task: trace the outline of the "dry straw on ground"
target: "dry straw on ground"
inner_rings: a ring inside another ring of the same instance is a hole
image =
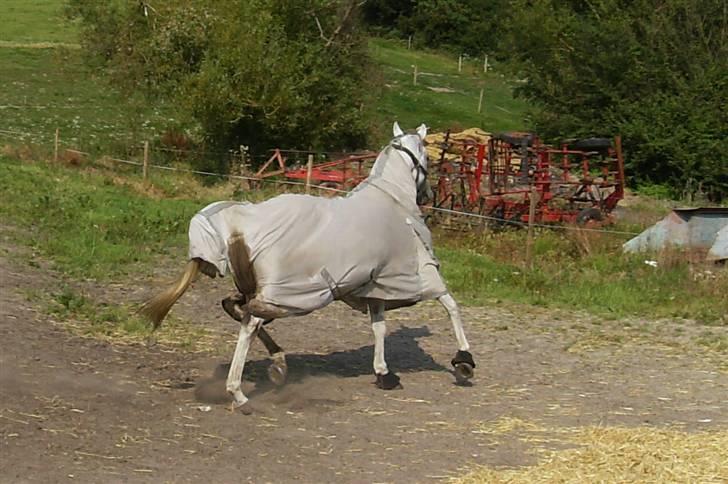
[[[635,482],[648,483],[728,483],[728,430],[690,433],[675,430],[646,427],[631,428],[611,427],[587,427],[570,429],[548,429],[547,433],[559,434],[559,443],[576,446],[565,450],[544,450],[537,465],[523,468],[496,469],[488,467],[479,467],[451,482],[460,484],[499,483],[581,483],[588,482],[611,483]],[[541,431],[545,428],[536,425],[510,419],[479,431],[492,430],[492,434],[514,431],[522,435]],[[531,441],[526,435],[522,440]]]

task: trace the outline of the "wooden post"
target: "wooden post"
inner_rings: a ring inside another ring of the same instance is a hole
[[[458,62],[458,72],[460,73],[462,69],[462,54],[460,54]]]
[[[309,154],[308,156],[307,171],[306,178],[305,193],[308,194],[310,193],[310,188],[312,172],[314,156],[313,154]]]
[[[412,49],[411,48],[412,37],[411,34],[408,38],[408,50]]]
[[[488,71],[488,54],[484,54],[484,63],[483,67],[484,71],[482,72],[487,73]]]
[[[414,68],[413,81],[413,85],[417,85],[417,81],[418,71],[417,65],[414,65],[413,68]]]
[[[146,182],[148,179],[148,175],[149,153],[149,142],[145,140],[144,144],[143,165],[143,180]]]
[[[478,108],[478,113],[481,113],[482,109],[482,105],[484,92],[484,88],[481,88],[479,97]]]
[[[54,156],[53,160],[54,162],[58,162],[59,139],[59,128],[56,128],[55,132],[54,145]]]
[[[533,233],[533,227],[535,216],[536,208],[539,198],[539,194],[535,185],[531,188],[530,197],[529,215],[527,236],[526,255],[526,260],[527,268],[531,269],[533,264],[532,257]]]

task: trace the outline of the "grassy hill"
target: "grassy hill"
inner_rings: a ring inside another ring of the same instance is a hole
[[[0,93],[0,141],[25,141],[48,145],[52,141],[56,127],[60,129],[62,140],[72,147],[88,151],[119,151],[160,135],[167,127],[180,124],[164,105],[150,105],[141,99],[124,99],[100,76],[83,65],[78,44],[78,27],[63,17],[63,0],[3,0],[0,8],[0,67],[5,88]],[[423,122],[436,129],[478,126],[487,130],[496,130],[524,128],[525,103],[513,99],[510,84],[495,71],[483,74],[481,61],[466,63],[462,73],[458,73],[457,58],[443,54],[408,50],[405,45],[391,40],[371,39],[370,54],[381,67],[380,82],[382,89],[374,109],[373,125],[382,133],[372,142],[377,144],[387,137],[392,121],[397,120],[408,128]],[[417,65],[420,74],[416,87],[412,82],[412,65]],[[484,91],[483,112],[477,112],[480,89]]]
[[[483,59],[464,61],[462,71],[458,73],[458,60],[456,56],[441,53],[407,50],[402,42],[374,38],[370,42],[370,53],[382,70],[384,87],[384,93],[376,109],[376,119],[386,124],[387,120],[396,119],[409,127],[423,122],[438,130],[454,127],[479,127],[487,131],[517,130],[526,128],[524,119],[527,107],[524,101],[513,98],[512,84],[496,70],[490,69],[488,73],[483,73]],[[413,84],[413,73],[415,64],[418,70],[417,86]],[[482,88],[483,92],[482,111],[478,112],[479,96]]]

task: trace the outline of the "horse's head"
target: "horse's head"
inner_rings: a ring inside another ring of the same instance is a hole
[[[391,146],[403,154],[403,158],[411,164],[410,171],[417,190],[417,204],[420,205],[426,203],[433,198],[433,193],[429,184],[427,174],[428,164],[427,153],[424,145],[424,141],[427,131],[427,127],[423,124],[418,127],[415,134],[406,134],[400,127],[396,121],[393,127],[393,133],[394,137]]]

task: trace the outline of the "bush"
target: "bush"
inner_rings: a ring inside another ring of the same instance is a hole
[[[725,142],[725,129],[728,119],[724,106],[728,93],[728,44],[724,33],[728,26],[723,1],[655,0],[628,2],[620,0],[601,0],[589,3],[560,0],[515,0],[508,44],[518,72],[525,80],[519,92],[539,105],[535,118],[537,130],[553,137],[623,134],[627,166],[635,184],[668,184],[675,192],[690,195],[700,191],[716,202],[728,195],[728,148]]]
[[[364,107],[369,65],[365,44],[357,26],[356,10],[358,3],[351,0],[307,0],[296,2],[277,0],[214,0],[186,1],[160,0],[151,5],[135,2],[112,3],[89,0],[70,0],[69,13],[81,18],[83,44],[90,62],[103,66],[112,80],[128,92],[142,91],[148,96],[164,96],[180,109],[182,118],[193,120],[200,128],[206,148],[221,150],[245,144],[253,150],[263,150],[278,144],[305,149],[342,149],[363,147],[366,136]],[[224,165],[200,168],[224,169]]]

